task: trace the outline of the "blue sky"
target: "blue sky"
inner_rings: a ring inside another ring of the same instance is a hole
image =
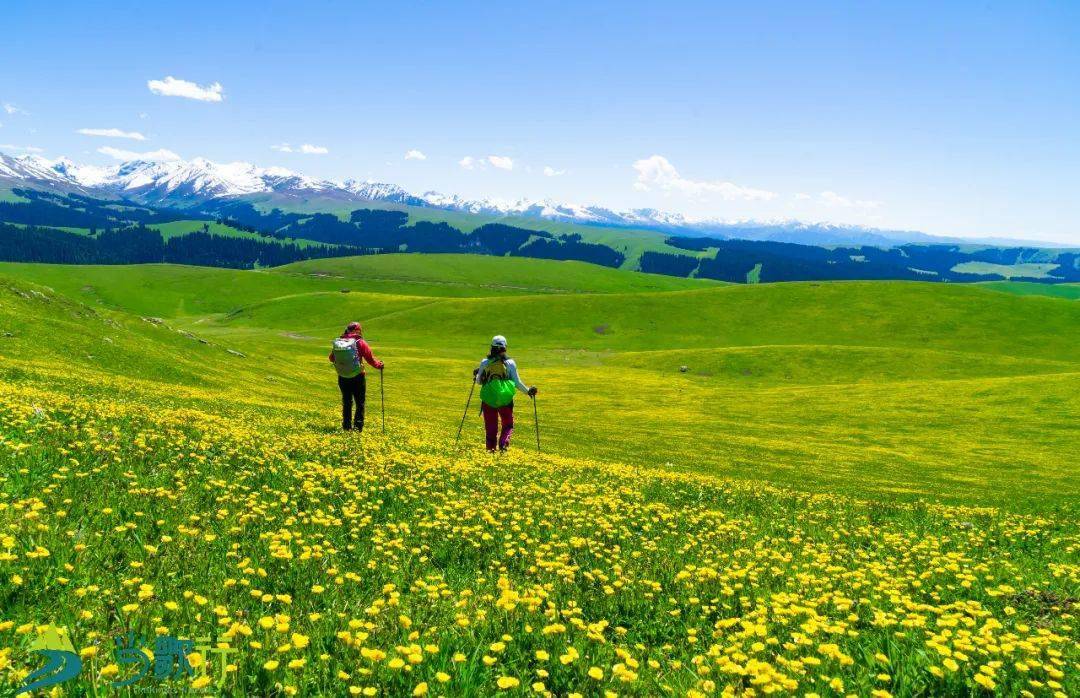
[[[319,177],[386,180],[416,191],[435,190],[471,197],[543,198],[624,208],[655,207],[697,216],[847,222],[954,235],[1019,237],[1080,243],[1080,3],[722,3],[710,2],[514,3],[28,2],[5,2],[0,65],[0,149],[41,148],[44,155],[102,164],[115,161],[100,148],[282,166]],[[219,102],[153,93],[147,82],[169,78],[221,89]],[[146,140],[79,134],[78,129],[114,129],[141,134]],[[326,153],[297,153],[305,143]]]

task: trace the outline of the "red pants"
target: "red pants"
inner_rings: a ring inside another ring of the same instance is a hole
[[[495,451],[497,443],[499,448],[504,450],[508,448],[514,424],[513,411],[513,404],[499,408],[494,408],[482,402],[481,412],[484,419],[486,435],[486,446],[488,451]],[[499,432],[499,421],[501,417],[502,424],[501,436]]]

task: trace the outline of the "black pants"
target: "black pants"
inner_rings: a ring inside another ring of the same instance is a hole
[[[366,384],[366,375],[362,373],[351,378],[338,377],[338,383],[342,398],[342,427],[345,431],[354,428],[362,432],[364,426],[365,416]],[[352,413],[352,406],[355,401],[355,417]]]

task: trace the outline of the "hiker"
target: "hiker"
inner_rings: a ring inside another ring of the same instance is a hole
[[[381,371],[385,363],[375,358],[370,347],[362,337],[362,328],[359,322],[350,322],[341,336],[335,340],[328,359],[334,364],[338,374],[338,383],[342,398],[342,428],[346,431],[353,429],[363,431],[365,417],[366,377],[362,360]],[[352,412],[352,406],[355,401],[355,417]]]
[[[501,452],[508,449],[514,424],[513,412],[515,391],[519,390],[533,398],[538,392],[536,386],[528,387],[521,381],[515,361],[506,356],[507,344],[505,337],[498,335],[492,339],[489,354],[474,371],[474,381],[481,385],[481,413],[484,420],[486,435],[486,447],[489,452],[495,452],[496,444]],[[499,432],[500,419],[502,424]]]

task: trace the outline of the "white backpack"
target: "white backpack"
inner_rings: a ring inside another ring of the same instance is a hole
[[[346,378],[351,378],[360,374],[362,370],[358,342],[355,338],[347,338],[341,337],[333,341],[332,353],[335,367],[339,376]]]

